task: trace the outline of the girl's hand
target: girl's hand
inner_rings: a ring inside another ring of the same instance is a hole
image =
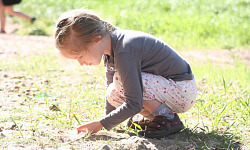
[[[101,121],[95,121],[88,123],[81,126],[77,128],[78,135],[80,132],[85,132],[89,134],[89,133],[93,134],[91,133],[96,133],[100,130],[101,130],[103,126],[102,125],[100,122]]]

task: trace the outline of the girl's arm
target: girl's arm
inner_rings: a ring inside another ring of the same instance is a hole
[[[126,100],[122,105],[101,119],[101,123],[105,129],[109,130],[120,123],[124,121],[130,117],[140,112],[143,106],[143,89],[141,77],[141,65],[140,59],[129,53],[121,53],[117,55],[116,56],[116,71],[119,73],[123,87]]]

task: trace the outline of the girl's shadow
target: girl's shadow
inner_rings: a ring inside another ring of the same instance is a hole
[[[187,128],[182,131],[182,132],[170,135],[168,137],[160,139],[150,139],[136,136],[136,133],[129,132],[126,130],[118,130],[115,132],[99,132],[88,137],[83,138],[87,141],[95,141],[99,140],[108,141],[110,140],[119,142],[121,144],[133,146],[130,148],[136,147],[136,149],[152,149],[153,147],[157,149],[214,149],[218,150],[231,149],[240,149],[242,145],[241,143],[237,142],[234,138],[231,133],[223,134],[221,135],[215,132],[206,133],[202,132],[195,132]]]

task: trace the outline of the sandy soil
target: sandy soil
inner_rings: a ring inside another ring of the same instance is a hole
[[[14,57],[12,56],[27,56],[32,55],[43,54],[49,52],[53,50],[56,52],[54,45],[54,41],[53,37],[37,36],[19,36],[12,34],[9,33],[5,34],[0,34],[0,59],[10,59]],[[222,66],[226,64],[230,65],[234,65],[233,64],[235,60],[245,62],[249,67],[250,65],[250,50],[246,49],[241,50],[237,49],[229,50],[226,49],[222,50],[196,50],[182,51],[178,52],[182,56],[189,62],[190,61],[196,63],[204,63],[209,62],[212,64],[220,65]]]

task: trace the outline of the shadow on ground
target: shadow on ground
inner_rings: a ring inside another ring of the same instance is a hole
[[[128,133],[124,129],[123,133],[111,132],[107,132],[103,131],[93,135],[81,138],[71,143],[72,145],[76,144],[75,142],[83,144],[90,143],[94,144],[92,148],[109,150],[110,149],[133,149],[142,150],[147,149],[170,150],[178,150],[209,149],[219,150],[230,149],[240,149],[241,143],[234,141],[232,135],[231,137],[229,132],[227,135],[229,136],[221,135],[217,134],[219,133],[213,132],[209,133],[199,132],[194,132],[187,128],[181,132],[176,134],[171,135],[165,138],[159,139],[150,139],[139,137],[134,133]],[[121,132],[122,130],[117,131]]]
[[[37,137],[41,140],[46,140],[50,139],[46,143],[50,142],[57,143],[56,145],[47,147],[46,144],[42,146],[40,145],[30,145],[8,144],[1,148],[14,149],[41,149],[48,148],[52,150],[57,149],[65,149],[69,150],[74,149],[103,150],[121,149],[124,150],[148,150],[146,149],[155,150],[191,150],[198,149],[202,150],[206,149],[213,150],[239,149],[241,150],[242,144],[232,139],[235,139],[229,134],[220,135],[215,132],[208,133],[200,132],[194,132],[188,128],[177,134],[173,134],[165,138],[159,139],[150,139],[139,137],[134,133],[128,133],[127,130],[122,133],[115,132],[111,132],[101,131],[95,134],[89,136],[84,135],[71,138],[73,134],[72,131],[64,131],[56,132],[48,134],[41,134],[37,133]],[[7,129],[1,131],[1,139],[6,138],[10,136],[16,132],[21,132],[16,130]]]

